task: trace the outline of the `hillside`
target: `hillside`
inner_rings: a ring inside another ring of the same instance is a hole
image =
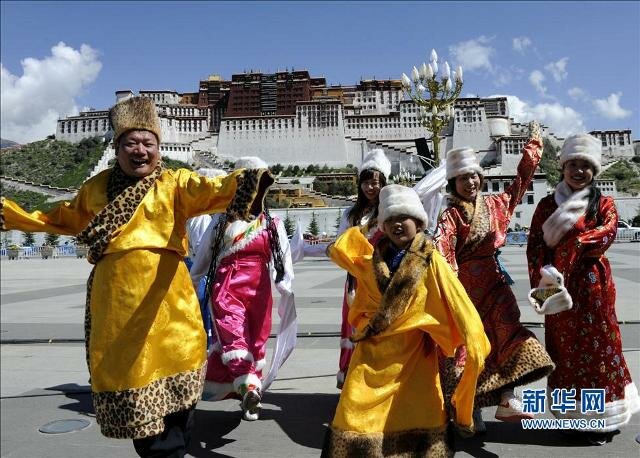
[[[19,144],[13,141],[6,139],[0,138],[0,148],[8,148],[12,147],[19,146]]]
[[[83,140],[77,144],[48,139],[4,150],[0,154],[0,174],[9,177],[22,179],[36,183],[65,188],[78,188],[84,182],[103,154],[105,148],[101,139],[97,137]]]
[[[630,161],[619,161],[610,167],[597,178],[606,179],[606,178],[615,180],[618,192],[634,195],[640,194],[640,165],[636,161],[637,157]]]

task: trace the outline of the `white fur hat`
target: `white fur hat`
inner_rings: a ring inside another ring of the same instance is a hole
[[[570,136],[566,139],[561,150],[559,161],[561,169],[566,161],[573,159],[581,159],[590,163],[595,168],[595,175],[599,174],[601,170],[601,166],[602,144],[601,140],[591,135],[583,133]]]
[[[195,172],[202,176],[206,177],[210,177],[210,178],[227,174],[227,172],[221,169],[213,168],[200,168]]]
[[[365,156],[363,162],[360,167],[359,171],[361,172],[364,170],[374,170],[378,171],[384,175],[387,180],[391,172],[391,164],[389,160],[382,149],[375,149],[368,152]]]
[[[268,168],[267,163],[260,158],[255,156],[245,156],[239,158],[235,163],[235,168],[238,169],[242,168],[251,169],[264,169]]]
[[[448,180],[455,177],[469,173],[474,172],[482,174],[483,170],[480,166],[478,161],[476,152],[471,147],[465,147],[449,150],[446,155],[446,179]]]
[[[382,231],[384,221],[394,216],[405,215],[415,218],[423,223],[423,228],[426,228],[428,224],[428,217],[417,193],[411,188],[400,185],[392,184],[382,188],[379,195],[378,218],[378,226]]]

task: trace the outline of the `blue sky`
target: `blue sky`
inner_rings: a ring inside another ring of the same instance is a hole
[[[228,79],[233,74],[252,69],[270,72],[285,68],[308,69],[313,76],[326,76],[328,84],[355,84],[362,78],[397,78],[428,59],[429,51],[435,47],[442,61],[463,65],[465,78],[464,95],[509,95],[512,116],[523,122],[537,117],[559,135],[588,130],[631,129],[633,138],[640,139],[640,2],[253,2],[1,2],[2,137],[22,142],[38,139],[55,130],[55,119],[88,107],[107,108],[113,103],[116,89],[146,90],[169,89],[184,92],[197,92],[198,82],[214,72]]]

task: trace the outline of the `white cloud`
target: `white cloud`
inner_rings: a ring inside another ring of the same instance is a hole
[[[0,63],[1,87],[1,129],[3,138],[23,143],[42,139],[56,131],[56,119],[79,112],[75,100],[97,77],[102,67],[96,51],[83,43],[78,51],[61,42],[51,48],[51,55],[41,59],[28,57],[21,61],[23,76],[14,75]]]
[[[449,51],[457,63],[461,65],[465,71],[470,71],[482,69],[493,71],[491,60],[496,50],[489,45],[493,38],[488,38],[484,36],[477,37],[479,38],[457,43],[449,47]]]
[[[583,101],[588,99],[586,92],[582,89],[578,87],[571,87],[567,92],[567,93],[572,99],[577,100],[581,100]]]
[[[510,95],[493,95],[489,97],[506,97],[508,101],[509,111],[510,116],[517,122],[526,123],[535,120],[549,127],[551,132],[558,136],[563,137],[576,133],[585,132],[586,128],[581,115],[572,108],[558,103],[543,103],[532,105],[516,96]]]
[[[538,70],[535,70],[530,73],[529,78],[530,82],[534,87],[542,96],[546,96],[546,87],[541,83],[546,79],[542,72]]]
[[[564,57],[556,62],[553,62],[546,65],[545,68],[553,77],[555,81],[559,82],[567,78],[568,74],[566,67],[567,63],[569,59],[568,57]]]
[[[611,93],[607,99],[596,99],[592,101],[599,114],[609,119],[622,119],[631,115],[632,111],[624,109],[620,105],[620,98],[623,92]]]
[[[526,36],[523,36],[519,37],[513,38],[512,42],[512,46],[515,51],[519,52],[524,54],[525,50],[530,46],[532,45],[532,42],[530,38]]]

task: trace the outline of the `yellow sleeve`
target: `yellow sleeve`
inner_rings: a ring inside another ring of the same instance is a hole
[[[465,427],[472,425],[472,416],[477,380],[484,367],[484,362],[490,351],[490,344],[485,332],[481,319],[474,305],[468,296],[463,286],[440,253],[433,251],[432,261],[434,276],[443,303],[448,310],[455,329],[452,333],[453,344],[448,350],[454,349],[461,343],[466,346],[467,354],[464,372],[452,398],[452,403],[455,408],[457,424]]]
[[[82,231],[91,220],[94,215],[89,202],[89,192],[84,185],[72,201],[62,203],[48,213],[36,211],[30,213],[21,208],[17,203],[9,199],[0,198],[0,212],[3,222],[2,230],[10,230],[14,229],[29,232],[45,232],[66,235],[75,235]]]
[[[181,169],[176,172],[176,178],[178,185],[178,193],[179,205],[177,206],[184,214],[186,218],[208,213],[217,213],[224,212],[234,196],[237,188],[237,177],[242,174],[244,170],[237,170],[230,174],[211,178],[202,176],[194,172],[189,171],[185,169]]]
[[[362,233],[358,227],[352,227],[343,232],[327,249],[327,254],[332,261],[337,265],[348,272],[354,277],[360,281],[371,269],[371,263],[373,252],[373,246]]]

